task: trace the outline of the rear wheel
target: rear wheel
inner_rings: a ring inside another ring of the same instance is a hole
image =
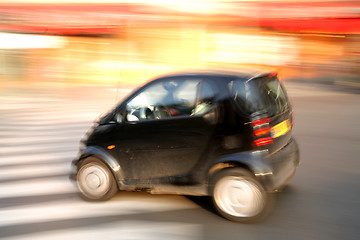
[[[115,195],[117,191],[117,186],[116,182],[112,173],[109,169],[103,162],[98,159],[94,157],[89,157],[82,161],[79,166],[76,178],[77,178],[77,185],[80,191],[80,196],[86,200],[95,201],[102,201],[107,200]]]
[[[213,180],[212,197],[214,205],[218,212],[224,217],[233,221],[245,222],[258,220],[264,216],[268,198],[266,193],[263,188],[253,176],[250,172],[240,168],[232,168],[223,170],[217,174]]]

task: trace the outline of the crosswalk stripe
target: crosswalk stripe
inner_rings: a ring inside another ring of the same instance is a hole
[[[0,150],[0,155],[5,156],[17,154],[18,155],[24,155],[41,152],[52,153],[56,154],[63,151],[76,153],[79,145],[74,143],[72,145],[68,143],[67,143],[60,144],[55,144],[48,146],[36,146],[38,145],[30,146],[25,146],[17,147],[19,146],[6,147],[2,147]]]
[[[60,144],[66,142],[71,142],[75,141],[76,138],[68,135],[64,136],[60,135],[45,135],[35,136],[31,134],[28,134],[25,138],[23,133],[22,136],[11,136],[11,138],[0,138],[0,147],[10,146],[14,146],[14,145],[18,146],[29,145],[33,145],[50,144],[48,143],[55,144]],[[79,134],[78,137],[82,136],[84,134]]]
[[[23,126],[9,125],[1,127],[0,128],[1,135],[9,134],[10,133],[15,136],[17,135],[26,134],[33,134],[42,135],[59,132],[68,131],[76,131],[74,132],[82,131],[89,128],[92,124],[93,123],[87,124],[82,124],[76,125],[71,123],[67,126],[63,126],[66,124],[62,123],[62,125],[52,126],[51,125],[47,126],[33,126],[35,125]]]
[[[53,202],[50,204],[33,204],[30,209],[29,206],[9,208],[1,210],[0,221],[0,227],[30,223],[68,219],[84,218],[104,216],[110,216],[130,214],[139,213],[167,211],[171,210],[195,208],[195,204],[189,200],[184,202],[184,197],[178,196],[170,196],[164,197],[153,195],[135,199],[132,197],[120,196],[106,202],[97,202],[93,203],[80,200],[64,200],[57,202]]]
[[[24,118],[17,119],[13,121],[13,124],[29,124],[30,126],[29,122],[33,120],[32,125],[36,125],[55,124],[60,124],[65,122],[69,122],[71,123],[73,119],[84,119],[81,121],[92,121],[97,119],[99,115],[100,114],[84,113],[82,114],[63,115],[57,116],[46,116],[42,118],[38,116],[28,116]]]
[[[105,235],[107,240],[123,239],[132,240],[170,240],[181,240],[204,239],[203,232],[204,230],[201,224],[182,223],[174,222],[158,222],[134,220],[122,220],[114,222],[106,224],[102,224],[99,226],[87,227],[54,231],[50,232],[30,234],[25,237],[19,236],[7,238],[9,240],[17,239],[18,240],[24,239],[29,240],[46,240],[50,239],[54,240],[73,239],[86,239],[88,240],[103,239]]]
[[[6,166],[14,164],[18,165],[25,164],[33,163],[46,162],[52,162],[67,159],[71,159],[75,158],[75,156],[73,151],[62,151],[64,152],[54,153],[39,153],[27,154],[26,156],[18,155],[14,155],[3,157],[0,158],[0,169],[1,167],[2,166]],[[1,193],[0,191],[0,195],[1,197]]]
[[[12,183],[0,184],[0,194],[1,198],[17,197],[24,196],[30,196],[48,194],[70,193],[75,191],[74,185],[70,181],[68,178],[65,182],[64,179],[49,179],[45,181],[36,179],[34,180],[28,179],[30,180],[26,180]]]
[[[29,166],[27,165],[23,166],[20,164],[15,165],[11,168],[1,169],[0,167],[0,182],[6,180],[10,180],[20,178],[30,178],[43,175],[57,175],[62,174],[64,175],[69,174],[71,166],[69,162],[62,162],[64,163],[50,164],[45,164],[33,166]]]

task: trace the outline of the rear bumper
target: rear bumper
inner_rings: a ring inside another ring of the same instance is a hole
[[[296,140],[293,138],[288,144],[279,151],[272,155],[264,157],[262,160],[263,165],[264,164],[266,171],[261,171],[255,172],[255,175],[264,187],[266,191],[272,192],[281,189],[293,176],[299,164],[299,149]]]

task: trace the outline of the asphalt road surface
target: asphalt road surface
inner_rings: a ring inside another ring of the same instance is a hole
[[[209,198],[165,195],[153,195],[137,192],[119,192],[115,198],[103,203],[91,203],[83,201],[77,196],[75,188],[68,178],[71,161],[77,154],[80,139],[96,118],[114,105],[117,99],[130,89],[122,89],[116,94],[116,88],[110,86],[77,88],[60,86],[28,89],[12,89],[0,92],[0,238],[13,239],[184,239],[352,239],[360,239],[360,95],[323,86],[294,83],[285,83],[295,111],[295,135],[300,146],[301,164],[296,174],[284,191],[278,194],[271,213],[264,221],[254,224],[241,224],[228,221],[215,214],[210,202]]]

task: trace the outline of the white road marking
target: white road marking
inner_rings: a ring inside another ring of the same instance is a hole
[[[38,223],[52,221],[56,221],[68,219],[89,218],[135,214],[168,211],[196,208],[196,205],[189,200],[187,201],[178,196],[174,197],[165,197],[153,195],[151,196],[140,198],[125,197],[115,198],[110,201],[104,202],[97,202],[93,203],[80,200],[76,201],[68,201],[54,202],[46,204],[42,204],[32,205],[31,208],[27,206],[21,207],[7,208],[3,210],[0,210],[0,227],[25,224],[30,223]]]
[[[29,196],[53,194],[57,194],[75,192],[76,190],[74,185],[70,181],[66,181],[57,179],[49,179],[47,180],[27,180],[4,184],[0,184],[0,198],[3,198]]]
[[[49,153],[51,152],[55,154],[56,154],[63,151],[76,153],[78,149],[78,145],[70,145],[66,144],[62,143],[64,144],[54,144],[51,146],[41,146],[43,145],[36,146],[38,145],[30,146],[24,146],[21,148],[17,146],[7,147],[2,147],[0,150],[0,154],[4,156],[11,155],[20,154],[25,155],[28,153],[39,152],[44,151]]]
[[[31,240],[46,240],[50,239],[54,240],[73,239],[79,239],[96,240],[100,239],[115,240],[121,239],[132,240],[183,240],[193,240],[203,239],[203,226],[199,224],[169,222],[132,221],[123,220],[124,221],[119,221],[108,224],[103,224],[95,226],[86,227],[56,231],[42,233],[30,234],[25,236],[19,236],[8,238],[6,239],[11,240],[15,239],[20,240],[24,239]]]
[[[20,178],[28,178],[39,177],[44,175],[48,176],[55,175],[68,175],[70,171],[71,167],[70,163],[66,162],[62,162],[64,163],[52,164],[44,164],[36,166],[26,166],[28,165],[23,166],[20,164],[14,165],[13,167],[9,168],[1,169],[0,167],[0,182],[3,180],[10,180]],[[1,185],[0,188],[1,190]]]
[[[0,146],[4,145],[9,146],[13,145],[18,147],[21,148],[21,146],[28,144],[37,144],[42,145],[40,144],[59,143],[70,142],[74,141],[74,137],[68,135],[64,136],[57,134],[58,135],[50,134],[47,136],[42,135],[38,136],[34,136],[33,134],[26,134],[22,133],[23,135],[24,136],[14,136],[11,133],[11,137],[7,138],[0,138]],[[58,130],[58,131],[59,133],[64,131]],[[19,134],[21,134],[21,133],[20,131]]]
[[[53,115],[33,116],[28,116],[15,119],[13,121],[18,124],[25,124],[31,122],[31,124],[36,125],[55,124],[72,121],[74,119],[84,119],[81,121],[92,121],[96,119],[99,115],[99,113],[97,112],[90,112],[88,113],[83,113],[69,114]]]
[[[73,151],[62,151],[64,152],[53,154],[55,153],[38,153],[23,155],[17,155],[5,156],[0,158],[0,168],[5,165],[6,166],[12,164],[29,164],[34,163],[45,162],[46,161],[50,163],[54,161],[57,161],[67,159],[73,159],[76,157],[73,153]],[[1,197],[1,192],[0,195]]]

